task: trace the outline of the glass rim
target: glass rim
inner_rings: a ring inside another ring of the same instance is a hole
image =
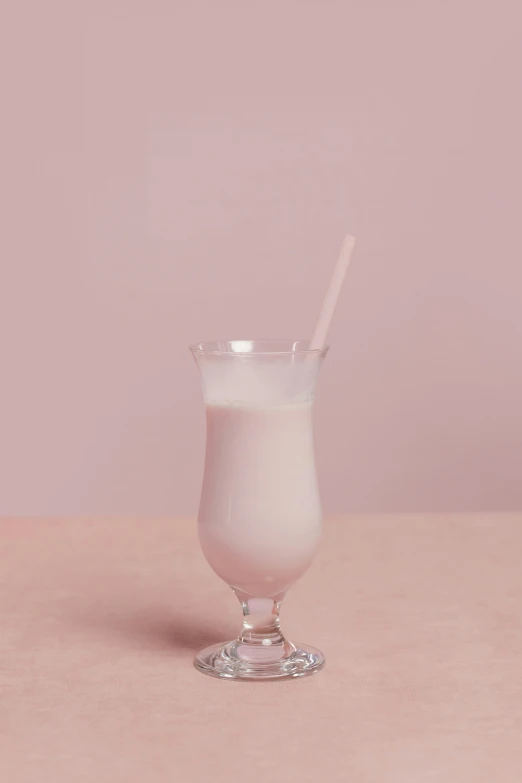
[[[310,340],[272,339],[264,338],[265,339],[206,341],[190,344],[189,349],[193,354],[204,355],[239,357],[276,356],[317,355],[326,354],[329,349],[329,345],[314,349],[308,348]],[[270,350],[256,350],[256,344],[278,346]],[[246,343],[253,347],[249,350],[246,349]],[[228,346],[223,350],[222,346]]]

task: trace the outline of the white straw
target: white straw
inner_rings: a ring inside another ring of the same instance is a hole
[[[324,347],[327,334],[334,312],[338,298],[355,245],[356,241],[354,237],[350,235],[346,235],[335,267],[332,276],[327,293],[325,297],[318,321],[310,343],[310,349],[319,349]]]

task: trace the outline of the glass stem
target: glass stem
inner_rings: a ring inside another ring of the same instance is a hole
[[[275,598],[255,598],[236,592],[237,597],[240,601],[243,611],[243,628],[238,640],[239,644],[255,647],[261,646],[265,648],[282,647],[285,643],[285,639],[281,632],[279,614],[282,596]]]

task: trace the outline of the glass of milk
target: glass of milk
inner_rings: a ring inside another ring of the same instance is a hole
[[[195,344],[191,350],[200,371],[207,418],[206,458],[198,522],[199,537],[204,555],[212,568],[234,591],[242,606],[244,617],[242,632],[235,641],[206,648],[197,655],[195,665],[200,671],[216,677],[249,679],[295,677],[315,673],[324,666],[324,656],[317,649],[288,642],[280,630],[279,609],[286,592],[305,572],[315,557],[321,537],[322,513],[315,467],[312,413],[317,376],[328,348],[310,350],[308,342],[284,340],[240,340]]]

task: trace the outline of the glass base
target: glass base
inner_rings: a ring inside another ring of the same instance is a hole
[[[198,670],[210,676],[228,679],[246,679],[250,680],[275,679],[309,676],[321,670],[325,664],[325,657],[319,650],[306,646],[296,646],[286,641],[283,645],[263,646],[243,644],[239,639],[228,643],[213,645],[202,650],[196,657],[194,663]]]

